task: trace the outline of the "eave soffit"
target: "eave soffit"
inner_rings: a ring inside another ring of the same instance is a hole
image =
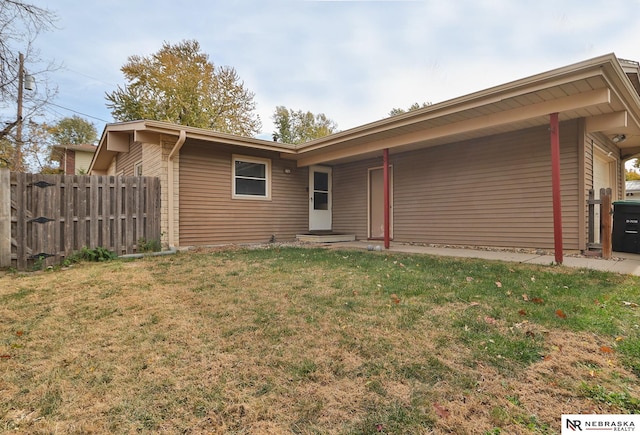
[[[361,151],[363,156],[373,156],[375,152],[388,147],[392,153],[416,148],[439,145],[461,139],[476,137],[546,124],[550,113],[559,112],[561,121],[578,118],[593,119],[589,124],[591,129],[613,135],[622,132],[627,132],[628,146],[640,145],[640,99],[613,54],[602,57],[533,77],[495,88],[418,110],[414,113],[400,115],[399,119],[389,119],[369,125],[369,132],[363,127],[305,144],[296,156],[282,156],[298,160],[298,166],[321,163],[323,154],[327,163],[334,159],[344,159]],[[433,129],[439,129],[449,135],[449,140],[443,140],[442,135],[434,135]],[[377,141],[378,147],[372,146]]]

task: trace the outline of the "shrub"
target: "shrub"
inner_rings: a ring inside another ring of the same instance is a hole
[[[157,240],[147,240],[144,238],[140,238],[137,242],[137,252],[157,252],[161,250],[161,243]]]
[[[115,259],[117,257],[116,253],[108,250],[102,247],[98,247],[91,249],[84,247],[79,251],[77,251],[65,259],[65,264],[69,264],[81,261],[101,262]]]

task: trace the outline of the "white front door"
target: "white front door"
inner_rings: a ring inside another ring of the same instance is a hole
[[[332,230],[332,197],[331,193],[332,177],[332,171],[330,167],[315,166],[309,167],[309,230],[312,231]]]

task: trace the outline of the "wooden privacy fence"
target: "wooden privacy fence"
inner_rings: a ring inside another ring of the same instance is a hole
[[[0,267],[13,267],[19,270],[27,269],[36,264],[45,266],[60,263],[73,252],[85,247],[92,248],[102,247],[119,255],[137,253],[139,240],[160,242],[160,184],[158,178],[148,177],[83,176],[63,175],[45,175],[10,172],[5,168],[0,168]]]

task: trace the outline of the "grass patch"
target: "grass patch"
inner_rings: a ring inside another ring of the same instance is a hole
[[[584,383],[580,387],[579,391],[584,396],[592,399],[598,402],[617,407],[625,413],[634,414],[640,413],[640,399],[631,395],[628,391],[616,392],[606,390],[603,386]]]
[[[0,276],[0,389],[0,429],[17,433],[328,433],[332,434],[429,433],[510,433],[557,433],[560,414],[595,409],[600,413],[639,413],[640,339],[639,278],[593,271],[379,252],[274,247],[267,249],[204,250],[126,261],[80,263],[69,269],[31,275],[6,273]]]

